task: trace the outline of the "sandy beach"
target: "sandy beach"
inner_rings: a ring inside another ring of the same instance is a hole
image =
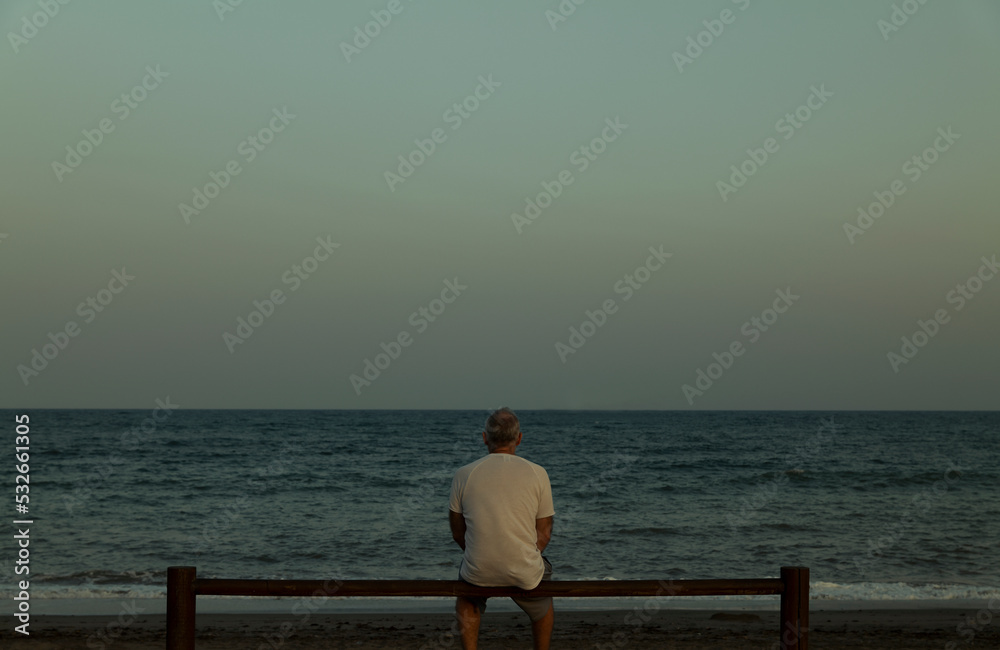
[[[207,649],[305,649],[350,648],[366,650],[380,648],[422,649],[459,647],[457,638],[448,635],[454,619],[448,614],[315,614],[308,619],[280,614],[206,614],[198,615],[197,647]],[[769,649],[776,643],[778,614],[772,611],[745,612],[706,610],[663,610],[652,613],[645,623],[631,611],[558,611],[552,648],[670,648]],[[811,647],[816,649],[897,648],[915,649],[930,648],[992,649],[1000,646],[1000,624],[986,624],[970,639],[955,628],[978,612],[972,608],[812,611]],[[110,628],[116,636],[106,636],[113,616],[41,616],[33,617],[30,638],[14,633],[9,627],[0,634],[3,648],[45,649],[56,648],[100,648],[122,650],[164,647],[164,615],[140,615],[122,630]],[[528,619],[521,613],[486,612],[480,631],[481,649],[529,648],[531,644]]]

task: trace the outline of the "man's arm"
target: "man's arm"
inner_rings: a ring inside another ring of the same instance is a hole
[[[536,545],[540,552],[544,550],[548,544],[551,538],[554,514],[547,517],[541,518],[535,520],[535,525],[537,537]]]
[[[459,545],[462,550],[465,550],[465,544],[466,522],[463,514],[449,509],[449,520],[452,536],[455,542]]]

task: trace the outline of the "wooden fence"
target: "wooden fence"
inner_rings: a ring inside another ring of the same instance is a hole
[[[168,568],[166,646],[168,650],[193,650],[195,646],[196,618],[196,596],[201,595],[283,597],[337,596],[342,597],[382,597],[477,596],[500,597],[520,596],[533,597],[628,597],[738,595],[780,595],[780,649],[808,650],[809,569],[805,567],[781,567],[779,579],[645,580],[585,581],[544,581],[535,589],[528,591],[513,587],[479,587],[455,580],[260,580],[198,578],[196,567],[174,566]]]

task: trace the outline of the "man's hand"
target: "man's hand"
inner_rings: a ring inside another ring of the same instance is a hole
[[[540,552],[544,550],[548,544],[551,538],[554,515],[548,517],[536,519],[535,521],[535,525],[537,537],[536,545]]]
[[[464,516],[462,513],[455,512],[449,509],[449,522],[453,539],[460,547],[464,552],[465,548],[465,542],[466,524]]]

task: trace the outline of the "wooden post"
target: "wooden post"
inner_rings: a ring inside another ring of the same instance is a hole
[[[780,638],[782,650],[808,650],[809,571],[808,567],[781,567],[781,579],[784,585],[780,606],[781,615]]]
[[[809,594],[809,569],[805,567],[781,567],[779,579],[685,580],[667,582],[662,580],[580,581],[545,581],[529,592],[516,587],[479,587],[455,580],[269,580],[197,579],[196,566],[168,566],[167,599],[166,646],[168,650],[195,650],[197,595],[304,597],[335,594],[344,597],[398,596],[422,597],[433,596],[460,596],[514,597],[522,596],[585,597],[742,595],[781,594],[779,639],[781,650],[808,650]]]
[[[195,630],[196,596],[194,585],[196,577],[196,567],[182,566],[168,567],[167,586],[167,617],[166,646],[167,650],[195,650]]]

